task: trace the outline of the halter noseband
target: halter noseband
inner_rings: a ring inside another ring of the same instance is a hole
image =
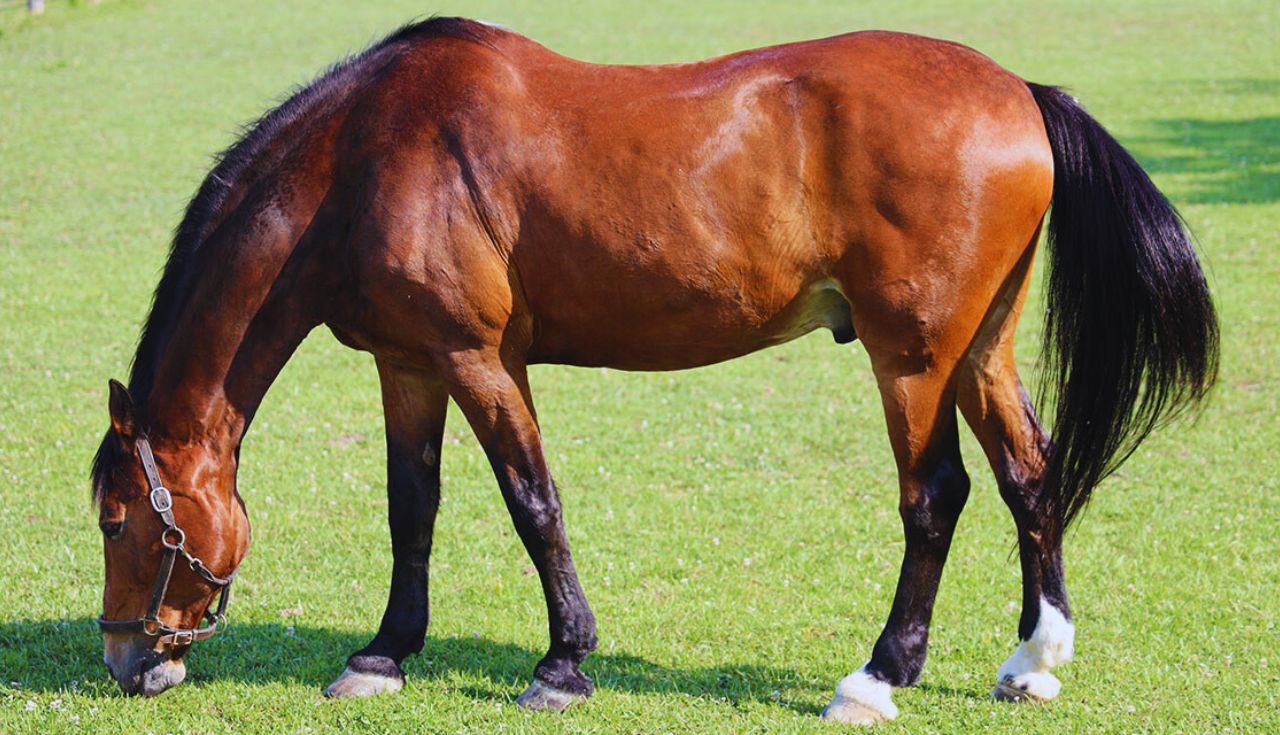
[[[115,633],[141,633],[158,638],[162,644],[175,646],[186,645],[208,638],[225,629],[228,592],[235,575],[235,569],[225,579],[214,575],[201,560],[188,552],[185,547],[185,532],[177,525],[172,511],[173,497],[161,481],[148,439],[138,438],[137,451],[148,483],[150,504],[165,524],[160,540],[164,549],[147,613],[142,618],[131,620],[109,620],[102,616],[97,619],[102,632]],[[203,627],[179,629],[160,622],[159,615],[178,553],[182,555],[193,572],[220,589],[219,599],[214,612],[205,611],[204,616],[209,623]]]

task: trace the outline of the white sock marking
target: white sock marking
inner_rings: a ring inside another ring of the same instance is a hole
[[[1002,683],[1010,679],[1015,687],[1024,691],[1033,698],[1047,700],[1056,697],[1062,685],[1049,671],[1052,667],[1068,662],[1072,657],[1074,650],[1074,627],[1058,609],[1042,598],[1040,602],[1039,618],[1030,639],[1021,642],[1016,650],[998,670],[998,681]]]
[[[823,717],[861,724],[870,724],[880,720],[887,721],[896,718],[898,714],[898,709],[891,699],[892,689],[890,685],[875,678],[868,673],[865,665],[858,670],[841,680],[837,686],[835,695],[824,711]]]

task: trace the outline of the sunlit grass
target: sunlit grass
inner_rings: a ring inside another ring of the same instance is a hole
[[[240,485],[254,523],[254,546],[237,582],[231,634],[195,648],[187,684],[151,701],[121,698],[100,662],[101,548],[88,498],[87,465],[106,421],[106,379],[124,376],[171,231],[210,160],[237,128],[328,63],[409,19],[438,11],[496,20],[574,56],[605,62],[680,61],[763,44],[877,26],[967,41],[1032,80],[1068,85],[1151,169],[1198,233],[1224,320],[1223,382],[1200,421],[1161,433],[1102,490],[1066,552],[1079,658],[1060,670],[1065,693],[1048,707],[1001,707],[986,701],[996,667],[1015,645],[1019,581],[1011,525],[974,441],[963,446],[975,484],[937,603],[930,660],[921,686],[896,695],[903,717],[883,732],[1267,732],[1278,728],[1280,680],[1277,430],[1280,246],[1280,58],[1274,2],[861,2],[458,3],[106,2],[53,3],[42,20],[0,6],[0,621],[0,732],[422,731],[431,732],[829,732],[815,717],[838,679],[864,661],[889,605],[901,551],[893,465],[864,352],[819,335],[718,367],[670,375],[535,367],[532,378],[584,585],[600,621],[601,648],[584,667],[600,688],[589,704],[560,716],[529,716],[512,705],[546,644],[544,603],[479,448],[455,410],[444,453],[445,495],[433,561],[433,622],[425,652],[406,663],[410,684],[394,698],[327,703],[319,692],[376,629],[391,565],[384,520],[382,427],[372,361],[317,331],[282,375],[244,447]],[[1041,305],[1034,292],[1018,353],[1029,374],[1035,360]]]

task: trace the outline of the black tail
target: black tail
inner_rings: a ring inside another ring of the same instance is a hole
[[[1218,325],[1209,289],[1181,217],[1130,154],[1072,97],[1055,87],[1028,84],[1042,112],[1055,166],[1052,211],[1048,229],[1049,259],[1042,391],[1057,394],[1052,448],[1046,463],[1041,509],[1050,534],[1058,538],[1086,504],[1095,485],[1125,461],[1151,431],[1206,395],[1216,377],[1218,362]]]

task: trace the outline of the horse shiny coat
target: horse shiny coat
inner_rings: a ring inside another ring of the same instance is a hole
[[[129,621],[143,613],[159,561],[159,531],[135,454],[138,439],[148,437],[191,547],[215,574],[234,570],[248,549],[248,521],[234,484],[239,446],[268,387],[306,333],[323,323],[344,343],[375,355],[384,403],[393,566],[388,605],[376,635],[326,692],[346,697],[395,690],[403,684],[402,659],[421,649],[428,621],[428,560],[440,488],[439,459],[447,401],[452,396],[484,447],[520,537],[539,574],[548,609],[550,646],[520,704],[557,710],[593,693],[579,665],[597,643],[593,616],[578,580],[539,433],[526,366],[544,362],[670,371],[726,361],[824,327],[840,342],[862,339],[877,378],[898,470],[906,548],[894,604],[868,662],[841,682],[823,717],[860,724],[894,717],[891,689],[916,683],[924,663],[931,610],[953,530],[970,488],[958,448],[957,407],[980,440],[1016,522],[1024,582],[1020,647],[998,673],[997,698],[1049,700],[1060,690],[1049,668],[1070,658],[1073,634],[1061,564],[1061,534],[1094,485],[1159,422],[1209,389],[1216,364],[1216,322],[1203,276],[1176,214],[1133,160],[1069,96],[1022,80],[965,46],[874,31],[738,53],[706,62],[654,67],[602,66],[565,59],[519,34],[462,19],[435,19],[410,26],[336,67],[266,116],[223,156],[187,209],[137,352],[129,386],[112,385],[111,425],[94,465],[107,567],[104,617]],[[1057,408],[1053,442],[1039,426],[1013,365],[1012,339],[1035,249],[1051,200],[1048,347]],[[125,691],[154,694],[181,680],[186,649],[133,634],[105,633],[107,662]],[[211,603],[217,589],[178,566],[159,616],[171,628],[192,628]]]

